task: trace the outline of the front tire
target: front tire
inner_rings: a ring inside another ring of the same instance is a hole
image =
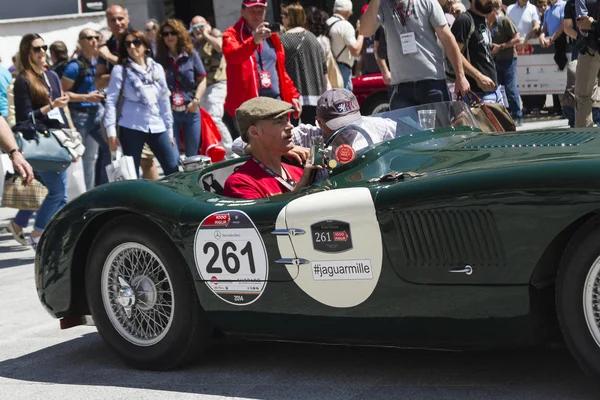
[[[164,370],[180,367],[192,360],[209,341],[212,330],[200,306],[191,276],[186,265],[166,235],[140,217],[132,216],[109,222],[100,232],[95,239],[89,256],[86,277],[86,289],[91,312],[99,332],[105,341],[127,364],[139,369]]]
[[[571,352],[584,371],[600,379],[600,219],[595,219],[585,225],[571,241],[562,259],[557,280],[557,287],[556,296],[558,317],[565,340]]]

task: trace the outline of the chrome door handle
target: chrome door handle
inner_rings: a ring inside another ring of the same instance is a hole
[[[275,262],[279,264],[290,264],[298,266],[298,265],[311,263],[309,262],[311,261],[301,258],[282,258],[275,261]]]
[[[464,267],[466,268],[461,269],[457,269],[449,270],[450,273],[464,273],[467,275],[472,275],[473,271],[473,268],[470,266],[468,265]]]
[[[286,235],[291,236],[302,235],[306,233],[304,230],[296,228],[292,228],[290,229],[277,229],[271,232],[271,234],[278,235]]]

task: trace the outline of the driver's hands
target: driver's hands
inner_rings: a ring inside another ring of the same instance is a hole
[[[300,180],[294,188],[294,191],[298,191],[305,187],[309,186],[310,181],[312,173],[315,170],[319,170],[323,169],[321,165],[312,165],[310,159],[311,158],[308,158],[305,165],[304,164],[304,169],[303,174]]]
[[[293,149],[288,152],[285,156],[288,159],[297,161],[300,165],[304,164],[310,157],[310,149],[308,148],[303,147],[294,145]]]

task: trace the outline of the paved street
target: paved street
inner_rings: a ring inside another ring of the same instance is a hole
[[[136,371],[124,366],[104,344],[94,327],[80,327],[61,331],[57,320],[52,319],[41,306],[36,295],[33,276],[33,251],[18,245],[8,232],[0,232],[0,399],[222,399],[233,398],[256,399],[495,399],[600,399],[598,388],[582,373],[565,349],[546,350],[538,349],[470,353],[306,345],[294,344],[246,342],[230,340],[215,344],[202,360],[186,369],[165,373]],[[0,226],[14,215],[14,210],[0,208]],[[543,128],[562,124],[555,121],[530,123],[526,127]]]

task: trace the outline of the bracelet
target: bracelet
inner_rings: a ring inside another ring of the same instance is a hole
[[[22,154],[22,152],[20,148],[15,148],[8,152],[9,157],[12,161],[13,155],[14,153],[18,152]]]

